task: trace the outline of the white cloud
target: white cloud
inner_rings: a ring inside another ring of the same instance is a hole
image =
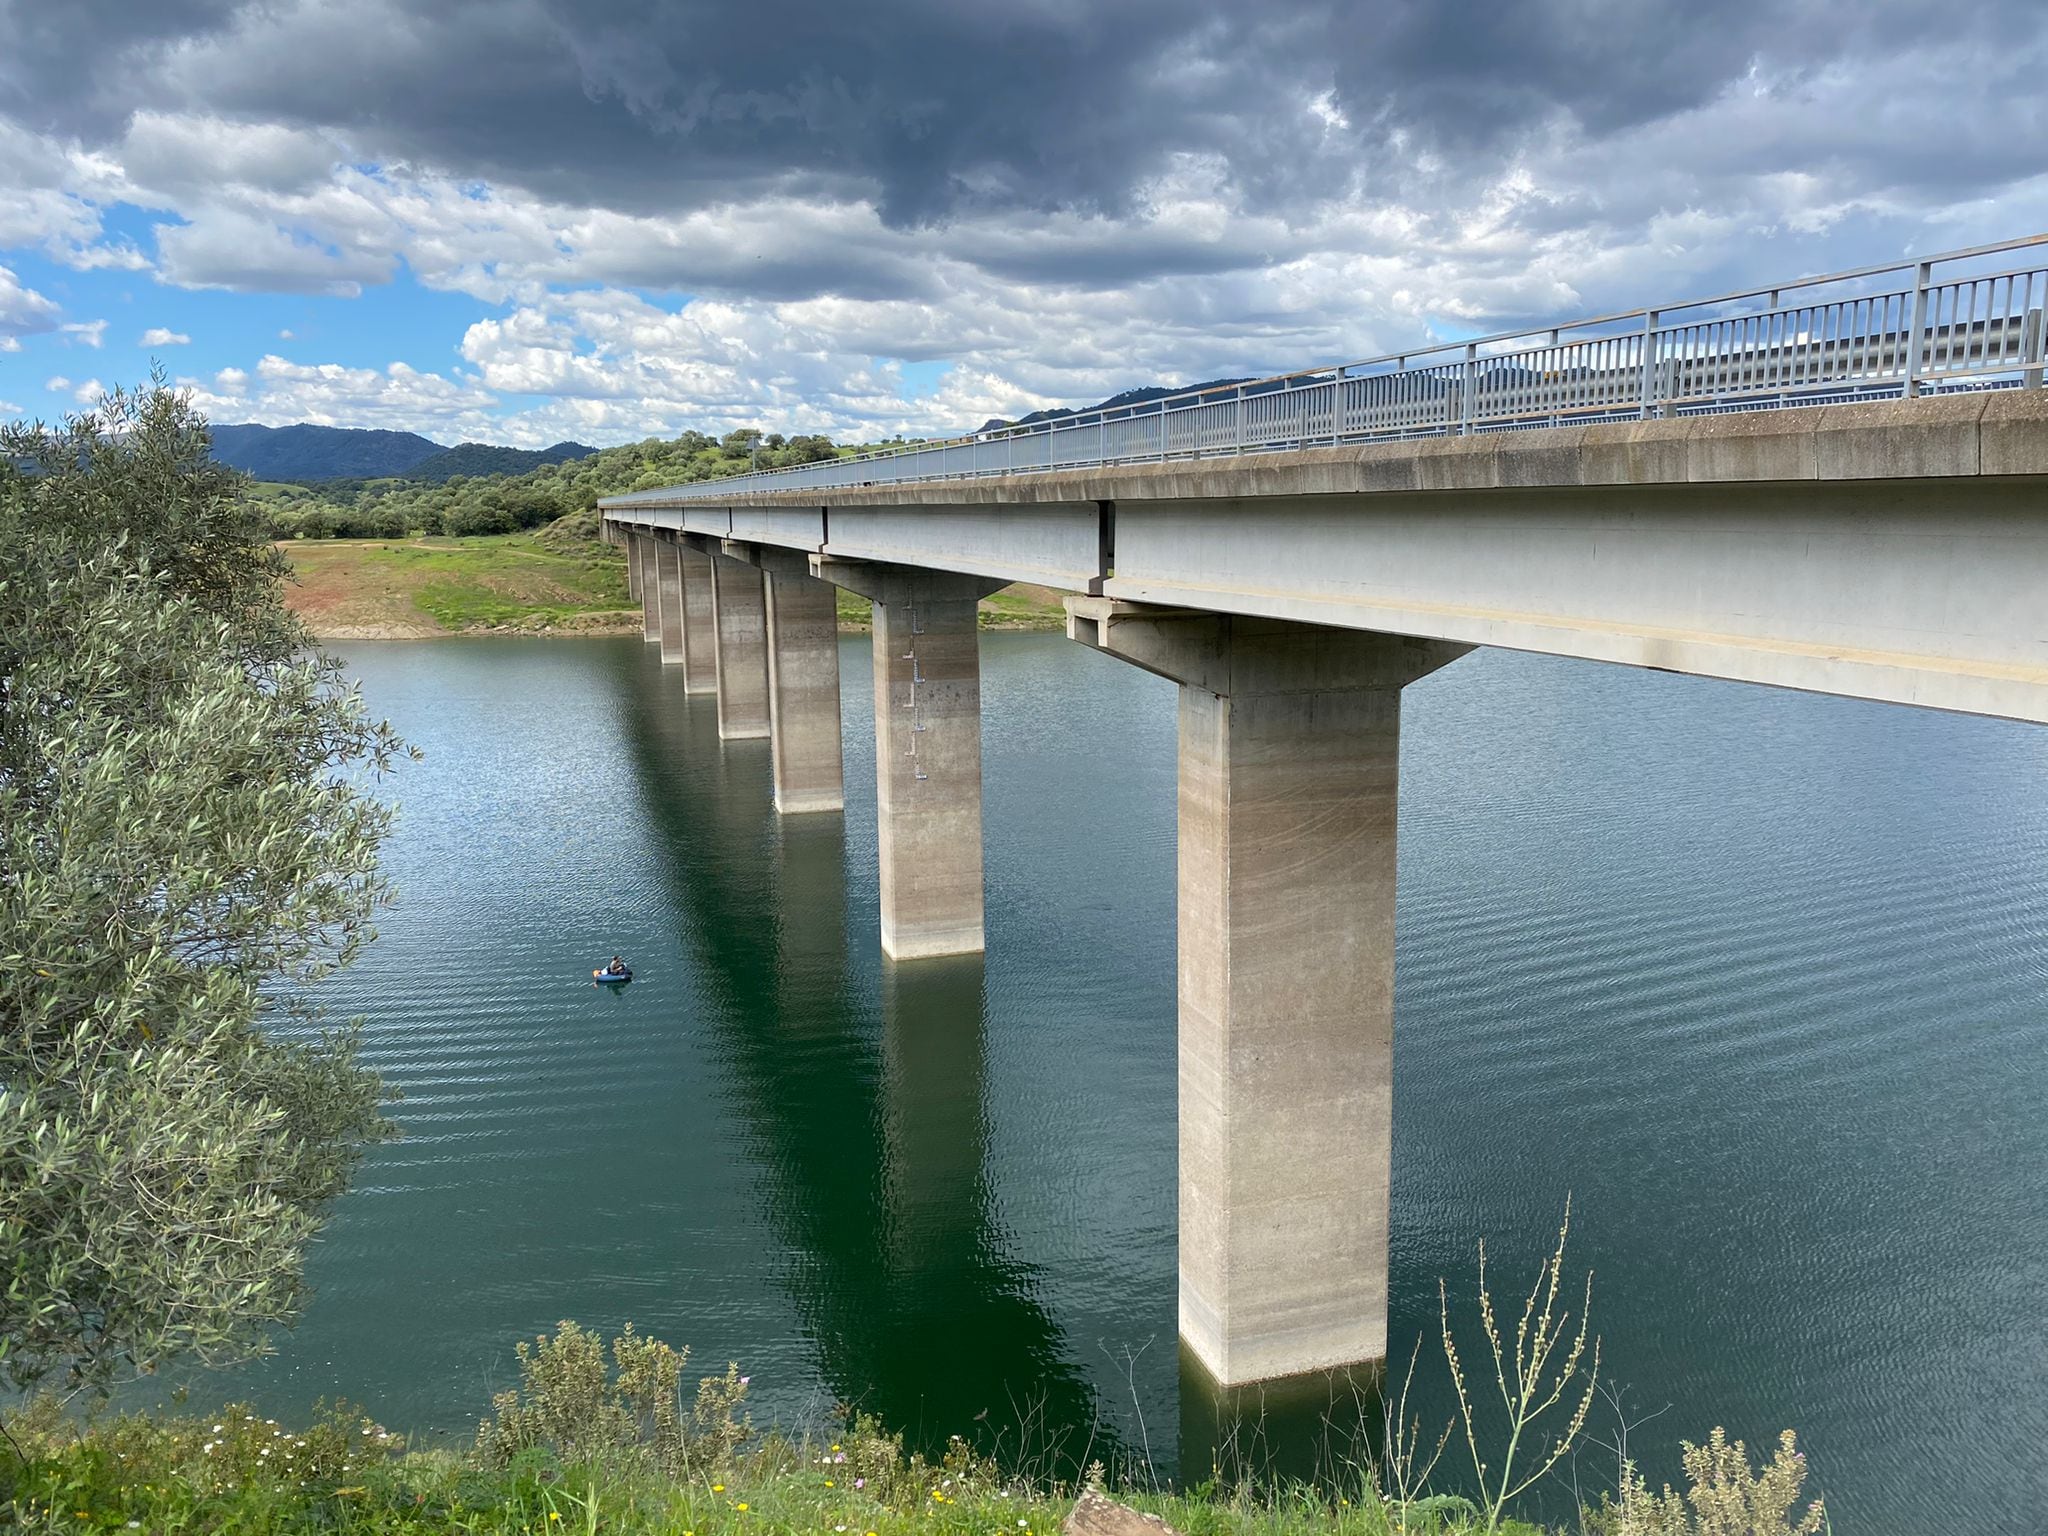
[[[10,268],[0,264],[0,341],[16,342],[23,336],[48,332],[57,326],[58,306],[41,294],[24,286]]]
[[[1959,30],[1895,59],[1884,49],[1699,75],[1698,89],[1611,114],[1559,109],[1464,125],[1494,146],[1481,153],[1389,114],[1330,60],[1283,38],[1286,75],[1252,79],[1265,96],[1218,95],[1228,134],[1167,136],[1101,198],[1006,196],[998,167],[928,222],[905,221],[867,169],[793,161],[723,182],[693,163],[631,189],[612,166],[569,179],[567,145],[522,163],[503,135],[404,137],[398,99],[329,126],[287,124],[287,96],[231,98],[216,42],[187,39],[159,70],[159,86],[98,148],[0,120],[0,249],[36,247],[75,267],[146,267],[180,287],[361,296],[404,275],[491,307],[460,339],[461,363],[444,373],[260,361],[199,386],[222,419],[317,420],[538,443],[750,425],[858,436],[944,432],[1051,403],[1076,404],[1131,385],[1283,370],[1497,328],[2048,227],[2048,180],[2016,146],[2039,142],[2040,103],[2014,84],[2039,78],[2041,37],[2017,35],[1994,56]],[[370,47],[323,6],[290,3],[247,11],[223,38],[268,39],[258,81]],[[592,102],[670,114],[663,54],[596,42],[581,63]],[[440,22],[396,10],[360,67],[373,85],[431,71]],[[100,321],[60,326],[59,308],[0,268],[0,351],[53,330],[96,346]],[[1242,60],[1196,41],[1157,62],[1175,93],[1221,92]],[[102,223],[116,205],[147,211],[156,243],[147,255]],[[1562,71],[1571,91],[1625,90],[1631,80],[1581,68]],[[730,93],[704,105],[707,143],[718,111],[769,111]],[[1978,80],[1967,104],[1922,81]],[[183,334],[154,328],[142,346],[184,345]],[[629,91],[618,72],[639,62],[650,74]],[[856,111],[819,95],[802,113]],[[553,111],[566,103],[527,96],[520,112]],[[1260,186],[1291,164],[1299,181]]]
[[[178,332],[162,327],[154,327],[145,331],[139,339],[138,345],[144,347],[160,347],[190,344],[191,337],[187,334]]]
[[[71,389],[71,380],[61,375],[56,375],[47,379],[44,386],[45,390],[51,392],[62,392]]]
[[[75,339],[78,343],[96,349],[102,347],[108,323],[104,318],[88,322],[65,323],[59,327],[62,334]]]
[[[232,368],[220,370],[209,384],[183,379],[198,407],[215,420],[283,425],[305,422],[321,425],[388,428],[481,439],[493,437],[495,396],[474,384],[394,363],[381,370],[332,364],[298,364],[273,354],[263,357],[253,372]]]
[[[12,418],[19,418],[25,415],[24,408],[18,404],[10,401],[0,400],[0,415]]]
[[[96,405],[106,389],[98,378],[90,378],[77,385],[72,392],[74,401],[82,405]]]

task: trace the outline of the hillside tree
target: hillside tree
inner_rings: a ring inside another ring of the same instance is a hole
[[[0,1367],[14,1387],[97,1391],[182,1356],[217,1364],[257,1352],[302,1303],[305,1250],[368,1143],[387,1133],[378,1079],[357,1061],[355,1032],[323,1020],[306,987],[360,950],[385,891],[376,858],[390,815],[365,782],[406,750],[365,708],[282,602],[283,566],[237,476],[211,461],[204,419],[160,381],[58,425],[0,427]]]

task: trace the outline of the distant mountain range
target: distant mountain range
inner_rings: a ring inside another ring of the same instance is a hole
[[[1141,405],[1172,396],[1230,389],[1251,380],[1239,378],[1211,380],[1205,383],[1171,387],[1143,387],[1126,390],[1094,405],[1078,408],[1058,408],[1030,413],[1013,421],[992,417],[979,429],[984,432],[1010,426],[1027,426],[1060,420],[1101,410]]]
[[[526,450],[469,442],[450,448],[415,433],[385,430],[341,428],[303,424],[277,428],[256,424],[214,424],[211,429],[215,458],[265,481],[311,481],[394,477],[436,483],[458,475],[520,474],[542,465],[583,458],[598,450],[567,440],[542,450]]]

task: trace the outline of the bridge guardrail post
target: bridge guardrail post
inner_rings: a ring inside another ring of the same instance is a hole
[[[1644,327],[1641,354],[1641,372],[1639,388],[1639,419],[1648,419],[1655,414],[1656,373],[1659,313],[1654,310],[1645,310],[1644,315]]]
[[[2022,375],[2023,388],[2041,388],[2044,382],[2044,350],[2044,339],[2048,339],[2048,326],[2044,326],[2044,310],[2040,307],[2033,307],[2027,311],[2022,334],[2022,357],[2028,365]]]
[[[1926,301],[1931,278],[1931,262],[1918,263],[1908,311],[1907,332],[1905,340],[1903,392],[1904,398],[1915,398],[1919,393],[1919,372],[1923,353],[1922,339],[1926,318]]]
[[[1477,372],[1477,343],[1468,343],[1465,348],[1465,358],[1461,382],[1460,420],[1459,435],[1467,435],[1471,433],[1475,413]]]

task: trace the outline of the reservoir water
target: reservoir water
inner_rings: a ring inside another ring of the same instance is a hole
[[[1170,685],[1052,636],[984,638],[987,958],[892,967],[878,955],[867,640],[843,645],[848,813],[781,821],[770,808],[766,743],[719,743],[713,707],[636,639],[356,644],[343,648],[372,705],[427,753],[390,786],[403,811],[386,863],[401,892],[368,956],[330,987],[335,1010],[367,1017],[367,1055],[399,1090],[403,1139],[373,1152],[312,1258],[313,1302],[274,1358],[197,1390],[246,1393],[280,1416],[344,1393],[396,1428],[464,1434],[515,1373],[511,1344],[568,1317],[690,1344],[705,1371],[740,1361],[763,1419],[858,1404],[927,1443],[958,1431],[1013,1456],[1118,1448],[1169,1475],[1206,1468],[1212,1408],[1175,1347],[1174,700]],[[1572,1274],[1591,1266],[1604,1356],[1653,1479],[1676,1475],[1674,1445],[1722,1423],[1755,1446],[1794,1426],[1840,1531],[2036,1530],[2048,1498],[2048,729],[1487,651],[1411,687],[1403,727],[1391,1336],[1398,1356],[1423,1339],[1417,1394],[1430,1420],[1445,1413],[1436,1286],[1469,1298],[1482,1235],[1503,1291],[1525,1283],[1573,1198]],[[618,950],[637,968],[630,988],[593,989],[589,968]],[[1612,1455],[1589,1449],[1580,1482],[1611,1476]]]

